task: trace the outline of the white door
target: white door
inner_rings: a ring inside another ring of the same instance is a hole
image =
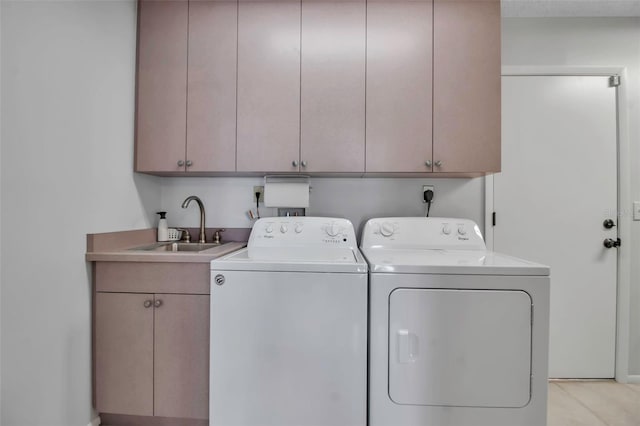
[[[502,80],[502,172],[494,176],[494,209],[496,216],[493,238],[495,250],[549,265],[551,270],[550,358],[549,375],[556,378],[614,378],[616,317],[617,248],[604,248],[604,239],[617,239],[617,227],[608,230],[602,223],[607,219],[617,220],[617,125],[616,88],[610,87],[608,76],[505,76]]]

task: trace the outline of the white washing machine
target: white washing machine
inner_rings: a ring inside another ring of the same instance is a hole
[[[369,426],[546,426],[549,305],[549,267],[487,251],[478,226],[472,221],[463,219],[420,218],[384,218],[368,220],[363,231],[361,249],[370,265],[370,353],[369,376]]]
[[[366,426],[367,370],[367,264],[358,249],[353,225],[346,219],[306,217],[261,218],[254,225],[247,248],[213,261],[211,267],[210,426]]]

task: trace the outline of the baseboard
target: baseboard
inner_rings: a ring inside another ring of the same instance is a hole
[[[627,383],[634,384],[640,384],[640,375],[629,375],[627,378]]]
[[[92,420],[91,421],[87,426],[100,426],[101,422],[100,417],[97,417]]]

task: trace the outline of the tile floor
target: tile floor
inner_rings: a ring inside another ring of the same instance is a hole
[[[621,384],[614,381],[549,381],[548,426],[640,426],[640,385]]]

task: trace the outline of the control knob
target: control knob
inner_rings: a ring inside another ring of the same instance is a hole
[[[267,233],[271,233],[273,232],[273,228],[272,225],[267,225],[267,228],[266,226],[265,230]]]
[[[301,223],[297,223],[299,224],[296,224],[295,228],[295,232],[297,233],[301,233],[303,229],[303,225]]]
[[[451,229],[449,225],[448,224],[444,224],[442,229],[442,233],[445,235],[449,235],[451,233]]]
[[[332,237],[336,237],[338,235],[339,231],[339,226],[334,223],[330,224],[332,225],[328,225],[325,229],[326,232],[328,236]]]
[[[394,226],[392,223],[388,222],[383,222],[380,228],[380,233],[385,237],[389,237],[393,235],[395,231]]]
[[[462,236],[466,235],[467,233],[466,229],[465,229],[464,225],[462,225],[458,227],[458,234]]]
[[[284,234],[285,233],[289,230],[288,229],[286,225],[284,224],[282,224],[280,228],[280,232]]]

